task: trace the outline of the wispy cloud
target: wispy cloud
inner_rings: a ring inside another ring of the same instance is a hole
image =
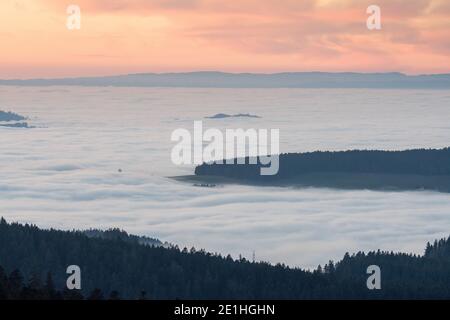
[[[367,7],[373,2],[368,0],[353,0],[259,1],[253,0],[231,1],[203,0],[137,0],[125,1],[103,0],[76,0],[82,11],[82,28],[77,32],[70,32],[65,28],[66,4],[55,0],[34,0],[26,3],[26,11],[7,1],[0,4],[0,26],[2,30],[2,77],[17,77],[112,74],[145,71],[176,71],[209,70],[266,72],[285,71],[400,71],[408,73],[450,73],[450,60],[448,55],[450,27],[448,23],[450,15],[448,1],[436,0],[378,0],[382,15],[382,30],[370,31],[366,29]],[[101,58],[110,56],[129,57],[124,59]]]

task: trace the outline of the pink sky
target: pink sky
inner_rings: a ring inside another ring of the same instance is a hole
[[[398,71],[410,74],[450,72],[450,0],[228,0],[71,0],[67,2],[63,0],[1,0],[0,5],[0,78],[23,78],[104,75],[143,72],[167,72],[209,70],[236,72],[329,71],[382,72]],[[373,3],[381,7],[382,30],[370,31],[366,28],[366,8]],[[81,9],[81,29],[69,31],[66,27],[66,9],[69,4],[77,4]]]

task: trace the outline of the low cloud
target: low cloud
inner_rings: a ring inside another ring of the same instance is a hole
[[[16,112],[30,115],[36,130],[1,130],[0,143],[3,149],[0,159],[0,215],[11,221],[30,222],[42,227],[74,229],[119,227],[136,234],[153,236],[182,246],[192,246],[235,256],[241,254],[250,259],[254,250],[258,260],[286,263],[293,266],[312,267],[341,258],[346,251],[352,252],[378,249],[422,253],[426,242],[449,235],[450,194],[428,192],[391,192],[353,191],[307,188],[302,189],[238,186],[200,188],[165,177],[192,173],[192,168],[173,167],[170,162],[170,131],[181,126],[189,128],[195,119],[202,119],[204,115],[222,112],[225,107],[230,114],[245,112],[261,115],[258,126],[280,128],[282,151],[341,150],[359,148],[397,149],[448,146],[448,95],[445,91],[282,89],[240,89],[238,96],[233,89],[103,88],[69,87],[60,91],[29,87],[0,87],[3,102]],[[220,124],[213,120],[205,120],[205,126],[234,126],[233,120]],[[45,128],[40,128],[39,123],[46,123]],[[241,118],[239,125],[246,125]]]

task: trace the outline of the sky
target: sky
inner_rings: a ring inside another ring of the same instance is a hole
[[[241,0],[237,1],[193,0],[1,0],[0,5],[0,79],[108,75],[145,72],[179,72],[205,70],[266,73],[290,71],[324,71],[385,72],[396,71],[411,74],[450,73],[450,0]],[[366,25],[368,5],[377,4],[381,10],[381,30],[369,30]],[[81,29],[69,30],[66,26],[68,16],[67,7],[72,4],[81,9]]]

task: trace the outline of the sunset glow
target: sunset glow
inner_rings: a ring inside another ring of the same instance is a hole
[[[397,71],[409,74],[450,72],[450,2],[445,0],[280,0],[252,0],[228,1],[206,0],[75,0],[68,2],[57,0],[3,0],[0,4],[0,78],[24,78],[103,75],[143,72],[171,72],[205,70],[216,70],[232,72],[331,71],[380,72]],[[382,29],[370,31],[366,26],[366,8],[371,4],[378,4],[382,13]],[[81,30],[66,29],[67,8],[72,3],[81,8]]]

